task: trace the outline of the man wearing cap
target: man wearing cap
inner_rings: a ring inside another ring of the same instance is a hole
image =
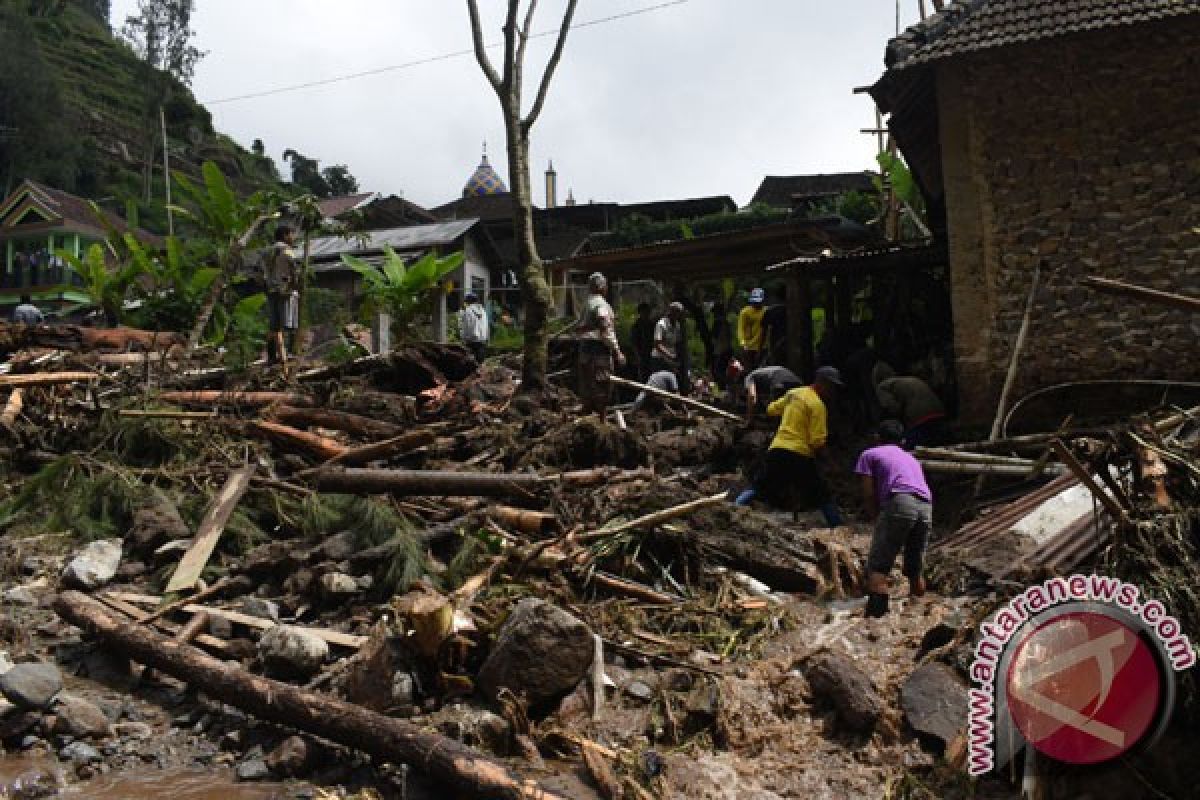
[[[759,412],[766,410],[767,406],[791,389],[801,386],[803,382],[791,370],[781,366],[766,366],[753,370],[740,379],[745,402],[747,416],[752,418]]]
[[[468,291],[464,296],[465,304],[459,315],[460,337],[477,362],[482,365],[487,353],[487,344],[490,338],[490,327],[487,311],[474,291]]]
[[[680,350],[683,339],[682,324],[684,309],[680,302],[672,302],[668,306],[666,314],[658,320],[654,328],[653,345],[651,356],[651,372],[670,371],[680,377],[682,362],[680,358]]]
[[[762,288],[755,288],[750,292],[748,305],[742,308],[738,316],[738,336],[739,344],[743,352],[742,362],[748,369],[754,369],[761,364],[763,345],[764,347],[763,325],[765,292]]]
[[[903,552],[903,574],[908,578],[911,595],[920,597],[926,589],[922,575],[924,554],[932,526],[932,496],[919,462],[900,446],[904,436],[904,426],[896,420],[884,420],[878,431],[879,445],[864,451],[858,460],[855,471],[860,476],[863,500],[868,516],[876,523],[867,561],[867,597],[866,616],[877,617],[887,613],[889,597],[889,574],[898,555]]]
[[[592,273],[588,280],[589,294],[578,328],[579,349],[578,368],[578,392],[584,406],[585,413],[593,411],[603,415],[611,399],[611,386],[609,379],[612,373],[614,360],[619,367],[625,365],[625,357],[621,351],[616,333],[614,312],[604,296],[607,289],[607,280],[602,273]]]
[[[817,466],[817,458],[825,447],[827,436],[827,413],[825,403],[833,398],[843,382],[836,368],[826,366],[817,369],[813,385],[793,389],[767,407],[767,415],[783,417],[768,451],[763,471],[751,487],[736,497],[736,505],[748,505],[751,500],[760,495],[768,502],[778,505],[786,501],[793,486],[799,488],[801,507],[820,509],[829,527],[842,525],[842,517]]]

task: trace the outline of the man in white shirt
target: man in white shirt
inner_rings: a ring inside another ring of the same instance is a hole
[[[652,372],[669,371],[679,376],[681,369],[680,350],[683,337],[682,321],[684,309],[681,303],[673,302],[668,305],[667,313],[655,324],[651,357]]]
[[[482,364],[487,355],[487,344],[490,338],[490,326],[487,312],[477,296],[473,291],[468,291],[465,296],[466,305],[459,313],[460,335],[463,342],[472,354],[477,362]]]

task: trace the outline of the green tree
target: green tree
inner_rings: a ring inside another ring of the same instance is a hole
[[[331,188],[325,177],[320,170],[318,161],[303,155],[293,149],[289,148],[283,152],[283,160],[289,163],[291,171],[291,183],[297,188],[312,194],[318,198],[326,198],[331,196]]]
[[[191,28],[191,17],[194,10],[194,0],[138,0],[137,14],[127,16],[120,34],[142,63],[143,119],[143,187],[146,200],[150,201],[151,181],[160,142],[159,114],[175,91],[185,91],[191,82],[196,64],[205,54],[192,43],[194,32]]]
[[[354,194],[359,191],[359,185],[357,180],[349,171],[347,165],[336,165],[322,169],[322,176],[329,187],[332,196],[340,196]]]
[[[430,305],[434,297],[432,290],[438,286],[439,281],[463,264],[464,254],[460,252],[439,258],[435,253],[429,253],[409,265],[389,246],[385,245],[383,263],[377,267],[359,258],[342,254],[342,261],[362,276],[362,287],[366,297],[364,308],[368,313],[385,312],[391,315],[393,331],[398,340],[411,340],[417,336],[416,328],[418,319],[430,310]]]
[[[54,74],[42,53],[31,23],[26,15],[8,7],[0,6],[0,189],[5,196],[22,180],[28,178],[45,182],[66,189],[73,189],[79,153],[79,143],[71,126],[61,124],[66,112]]]

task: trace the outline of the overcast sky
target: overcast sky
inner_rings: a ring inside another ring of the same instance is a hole
[[[531,155],[535,203],[544,204],[542,172],[551,158],[558,173],[560,203],[570,187],[578,200],[633,202],[728,194],[740,205],[746,204],[763,176],[863,170],[874,167],[875,139],[858,132],[874,125],[872,102],[851,89],[872,83],[881,75],[884,46],[896,27],[896,0],[687,0],[660,9],[571,31],[543,113],[533,129]],[[216,100],[451,54],[471,48],[466,0],[196,0],[196,44],[208,53],[196,70],[193,91],[212,111],[216,127],[246,146],[260,137],[283,171],[280,154],[290,147],[327,165],[346,163],[364,190],[400,194],[427,207],[453,200],[477,164],[484,139],[493,165],[508,180],[499,104],[471,55],[455,57],[314,88],[228,102]],[[579,0],[575,24],[660,5],[668,0]],[[526,72],[526,105],[554,41],[551,35],[530,42]],[[487,41],[498,41],[505,2],[480,0]],[[534,30],[555,29],[566,0],[541,0]],[[113,0],[114,28],[136,6],[135,0]],[[902,0],[901,24],[916,22],[918,0]]]

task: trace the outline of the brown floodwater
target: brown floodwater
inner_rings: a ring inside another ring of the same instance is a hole
[[[135,772],[110,773],[85,782],[64,782],[55,775],[70,775],[70,770],[59,766],[51,759],[43,757],[3,756],[0,760],[0,798],[21,797],[15,790],[31,781],[40,781],[46,786],[61,786],[56,793],[44,796],[59,798],[85,798],[89,800],[159,800],[166,797],[172,800],[289,800],[293,796],[283,785],[236,783],[228,771],[174,770],[147,769]]]

